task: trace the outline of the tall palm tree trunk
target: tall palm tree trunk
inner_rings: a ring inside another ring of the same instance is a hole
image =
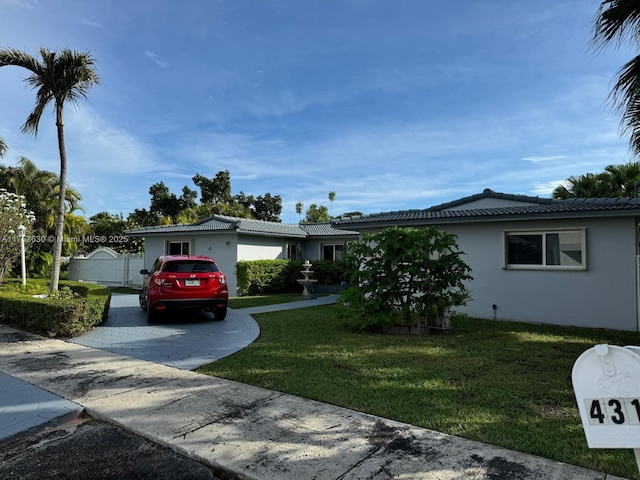
[[[58,201],[58,208],[56,217],[52,271],[51,275],[50,292],[58,291],[59,276],[61,267],[61,262],[64,228],[65,204],[67,165],[66,150],[64,136],[63,107],[61,102],[56,101],[56,121],[60,163],[60,187]]]

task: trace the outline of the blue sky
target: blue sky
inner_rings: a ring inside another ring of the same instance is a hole
[[[233,194],[280,195],[283,200],[282,221],[296,223],[295,203],[327,205],[333,215],[355,211],[367,213],[424,208],[490,189],[500,192],[549,197],[554,187],[572,175],[603,171],[605,166],[631,161],[627,140],[619,134],[619,117],[606,102],[617,69],[635,54],[627,45],[595,52],[589,49],[590,30],[601,0],[459,0],[455,2],[415,0],[0,0],[0,44],[36,55],[40,47],[89,51],[95,57],[101,82],[77,110],[66,108],[66,133],[70,184],[80,192],[86,217],[102,211],[127,214],[135,208],[149,208],[149,186],[162,180],[178,195],[185,184],[196,190],[191,179],[197,172],[208,177],[229,169]],[[53,109],[44,113],[37,139],[19,132],[36,98],[22,81],[26,71],[13,67],[0,68],[0,134],[10,147],[2,163],[12,166],[23,155],[43,169],[59,172]],[[337,192],[332,206],[328,200],[329,191]]]

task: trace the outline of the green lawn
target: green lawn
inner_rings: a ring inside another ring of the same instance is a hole
[[[369,333],[351,328],[336,313],[337,305],[254,315],[261,327],[261,335],[256,342],[240,352],[200,368],[199,372],[338,405],[419,426],[630,478],[640,479],[632,450],[590,450],[587,446],[575,401],[571,380],[572,365],[580,354],[595,344],[604,343],[621,345],[640,344],[640,335],[613,331],[557,327],[465,318],[454,318],[452,334],[445,335],[415,336],[396,336]]]
[[[231,297],[228,304],[230,308],[237,309],[285,303],[292,302],[303,301],[304,297],[299,293],[284,293],[286,294],[268,295],[247,296],[239,297]],[[318,297],[329,295],[327,294],[318,294]]]

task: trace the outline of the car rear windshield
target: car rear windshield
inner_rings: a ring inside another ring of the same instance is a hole
[[[167,262],[161,270],[165,272],[184,273],[211,272],[217,272],[220,270],[214,262],[193,260],[182,260],[178,261]]]

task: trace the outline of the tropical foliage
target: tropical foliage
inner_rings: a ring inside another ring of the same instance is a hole
[[[16,166],[0,165],[0,187],[16,194],[24,196],[27,204],[34,213],[35,220],[30,238],[30,250],[27,259],[29,272],[38,276],[49,274],[52,262],[57,210],[60,187],[59,177],[53,172],[38,169],[34,162],[22,156]],[[81,214],[82,210],[79,203],[83,197],[75,190],[68,185],[65,189],[65,207],[63,229],[64,238],[62,254],[66,256],[78,253],[83,250],[84,246],[81,240],[91,233],[90,228],[85,218]]]
[[[331,219],[328,208],[323,205],[318,206],[317,204],[313,203],[307,209],[305,218],[302,223],[310,223],[329,222]]]
[[[189,223],[212,216],[214,214],[276,222],[280,222],[280,216],[282,209],[282,198],[278,195],[273,196],[269,193],[257,196],[247,195],[242,191],[233,197],[231,193],[231,182],[229,170],[219,171],[213,178],[208,178],[198,173],[192,178],[193,182],[200,190],[200,203],[197,202],[198,193],[187,186],[183,187],[181,196],[176,196],[162,181],[152,185],[149,189],[151,199],[149,209],[136,209],[130,216],[131,221],[140,226],[166,225],[181,223]]]
[[[58,289],[63,243],[65,213],[67,165],[64,125],[64,107],[67,102],[77,106],[79,100],[87,97],[91,87],[99,82],[94,60],[88,52],[79,52],[66,49],[56,52],[43,48],[39,49],[41,60],[14,48],[0,49],[0,66],[17,66],[27,69],[30,73],[25,82],[36,91],[36,104],[22,127],[22,132],[37,135],[41,117],[47,106],[53,102],[56,122],[60,162],[58,201],[55,223],[55,230],[50,290],[54,291]]]
[[[4,189],[0,189],[0,284],[3,282],[5,275],[21,252],[21,236],[28,239],[31,235],[32,226],[35,221],[34,213],[28,209],[24,196],[19,195],[9,192]],[[25,248],[29,245],[25,242]]]
[[[629,198],[636,196],[636,186],[640,180],[640,162],[633,162],[625,164],[607,166],[603,172],[595,174],[589,173],[579,176],[572,176],[567,179],[565,185],[559,185],[552,193],[553,198],[557,199],[580,198],[612,198],[616,197]]]
[[[623,40],[627,40],[637,49],[640,44],[640,3],[636,0],[604,0],[600,5],[594,25],[593,46],[600,49],[614,41],[617,46],[621,44]],[[621,67],[618,72],[618,76],[610,95],[610,99],[615,109],[622,114],[621,124],[623,133],[630,135],[630,147],[635,154],[640,153],[640,54]]]
[[[379,233],[362,235],[361,240],[348,245],[346,261],[352,267],[348,287],[340,296],[340,302],[345,308],[346,316],[358,318],[361,327],[372,327],[386,329],[393,325],[413,327],[429,327],[431,319],[445,315],[453,307],[465,304],[469,297],[465,282],[471,280],[470,269],[461,258],[463,252],[459,251],[455,235],[443,232],[434,227],[422,229],[391,227]]]

